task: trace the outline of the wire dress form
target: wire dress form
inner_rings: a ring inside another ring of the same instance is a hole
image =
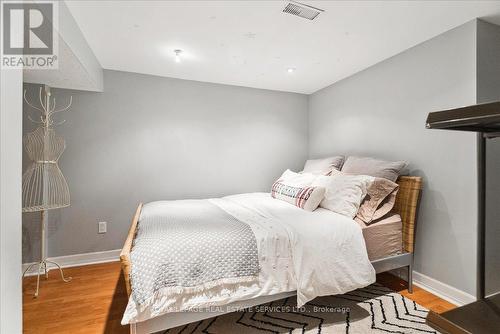
[[[25,149],[29,157],[33,162],[23,175],[23,212],[32,212],[66,207],[70,205],[70,195],[67,183],[58,165],[58,161],[65,148],[65,142],[63,138],[56,135],[55,131],[50,127],[41,126],[34,131],[25,135],[24,140]]]
[[[45,246],[46,240],[47,210],[66,207],[70,205],[69,187],[58,165],[58,160],[66,148],[64,139],[55,133],[53,126],[62,124],[62,122],[55,124],[52,117],[54,114],[68,110],[72,103],[72,96],[68,105],[64,108],[56,110],[56,100],[51,95],[50,87],[46,86],[39,89],[39,107],[29,102],[24,91],[24,100],[27,105],[41,113],[40,120],[34,120],[28,116],[32,122],[40,125],[33,132],[26,134],[23,140],[25,149],[29,157],[33,162],[22,176],[22,212],[41,212],[41,257],[39,261],[32,264],[24,271],[23,276],[34,266],[38,266],[37,279],[37,285],[34,297],[38,297],[41,271],[45,272],[45,277],[48,278],[48,263],[59,269],[63,281],[69,282],[71,277],[65,278],[62,268],[55,262],[47,259]]]

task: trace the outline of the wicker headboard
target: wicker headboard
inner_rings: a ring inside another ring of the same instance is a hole
[[[403,251],[413,253],[414,249],[415,235],[415,231],[418,207],[422,185],[422,178],[413,176],[400,176],[397,181],[399,185],[399,190],[397,194],[393,211],[399,214],[401,217],[403,225]]]

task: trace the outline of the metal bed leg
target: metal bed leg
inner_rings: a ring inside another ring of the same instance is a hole
[[[407,267],[408,269],[408,291],[409,293],[413,293],[413,277],[412,279],[413,265],[411,264]]]

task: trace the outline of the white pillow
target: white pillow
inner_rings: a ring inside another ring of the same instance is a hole
[[[286,181],[286,183],[294,186],[301,187],[310,186],[317,176],[311,173],[297,173],[287,169],[281,176],[278,180]]]
[[[273,185],[271,191],[271,195],[272,197],[286,202],[308,211],[314,211],[323,199],[325,194],[325,188],[321,187],[312,187],[311,184],[316,176],[309,174],[299,174],[286,170],[283,174]]]
[[[375,178],[371,176],[361,175],[350,175],[342,173],[343,172],[334,171],[332,176],[316,176],[316,178],[311,185],[314,187],[324,187],[326,190],[325,195],[319,206],[334,212],[341,214],[350,218],[354,218],[358,212],[360,204],[366,195],[369,185],[373,182]]]

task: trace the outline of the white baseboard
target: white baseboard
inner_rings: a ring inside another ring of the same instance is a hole
[[[469,303],[476,301],[476,298],[472,295],[451,286],[440,281],[418,272],[413,271],[413,283],[417,286],[449,302],[458,306],[462,306]],[[406,281],[407,281],[407,270],[403,268],[391,270],[391,273]]]
[[[435,279],[415,271],[414,270],[413,275],[414,284],[443,299],[455,305],[460,306],[476,301],[476,297],[470,294],[453,287]]]
[[[119,256],[121,249],[114,250],[88,253],[63,256],[48,258],[48,260],[53,261],[57,263],[63,268],[95,264],[119,261]],[[25,275],[28,276],[36,275],[38,270],[38,266],[34,265]],[[29,267],[32,263],[24,263],[23,266],[23,272]],[[49,263],[48,270],[54,269],[57,267]]]

